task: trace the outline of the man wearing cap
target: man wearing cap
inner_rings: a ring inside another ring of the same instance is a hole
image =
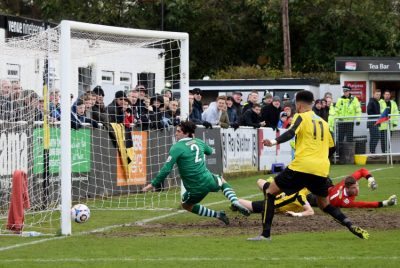
[[[278,127],[278,123],[280,119],[280,114],[282,110],[281,107],[281,101],[279,96],[274,96],[272,100],[272,104],[263,107],[261,113],[262,120],[266,122],[266,127],[269,127],[275,129]]]
[[[202,96],[202,92],[200,88],[194,88],[192,91],[193,97],[194,95],[194,100],[192,106],[192,110],[189,116],[189,120],[193,122],[197,125],[202,125],[206,127],[207,128],[212,128],[212,127],[211,123],[202,120],[203,106],[202,101],[201,103]]]
[[[267,92],[264,97],[263,100],[263,102],[261,104],[262,107],[272,104],[273,97],[271,93]]]
[[[238,115],[239,120],[243,113],[242,108],[241,102],[242,100],[242,96],[243,96],[241,92],[240,91],[236,91],[232,93],[233,103],[233,107],[236,111],[237,117]]]
[[[92,110],[92,119],[97,121],[98,122],[104,123],[108,122],[107,112],[106,107],[104,103],[104,95],[105,97],[104,91],[101,86],[97,86],[91,91],[95,94],[96,98],[95,103],[91,110]]]
[[[338,142],[343,142],[346,138],[348,142],[353,142],[354,125],[354,121],[357,120],[356,124],[359,125],[360,123],[360,118],[354,118],[356,116],[361,116],[361,108],[360,103],[357,97],[351,95],[350,90],[351,92],[351,87],[347,86],[343,86],[343,97],[339,98],[335,106],[335,117],[341,117],[352,116],[353,118],[345,118],[339,119],[338,126]]]
[[[117,91],[115,94],[115,98],[107,107],[108,119],[110,123],[124,123],[125,113],[125,112],[130,104],[129,100],[126,95],[124,91]]]

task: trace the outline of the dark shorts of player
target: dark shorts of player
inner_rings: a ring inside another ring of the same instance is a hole
[[[317,196],[315,194],[311,193],[309,193],[306,198],[307,198],[307,200],[312,207],[318,207],[317,198]],[[334,185],[331,179],[329,178],[327,178],[327,181],[328,189],[331,187],[335,186]]]
[[[213,178],[210,182],[209,184],[204,187],[196,189],[186,189],[186,192],[183,194],[182,199],[182,203],[189,204],[196,204],[200,202],[211,192],[217,192],[222,189],[221,188],[222,184],[222,177],[216,174],[212,174]]]
[[[294,171],[286,167],[281,173],[276,176],[274,180],[277,185],[282,191],[286,193],[286,195],[290,195],[295,193],[299,191],[305,187],[312,193],[317,196],[326,197],[328,196],[328,178],[302,172]]]

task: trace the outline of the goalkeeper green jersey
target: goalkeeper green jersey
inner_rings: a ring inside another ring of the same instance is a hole
[[[207,169],[205,161],[205,155],[210,155],[212,152],[212,148],[210,147],[201,140],[196,138],[183,138],[172,146],[169,152],[169,156],[156,178],[152,180],[151,184],[156,187],[160,185],[168,175],[173,168],[174,164],[177,163],[179,171],[183,184],[187,191],[198,192],[206,191],[212,185],[216,184],[213,174]]]

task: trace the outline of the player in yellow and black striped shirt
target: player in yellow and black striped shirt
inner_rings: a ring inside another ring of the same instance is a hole
[[[314,211],[310,204],[307,200],[307,196],[310,192],[305,188],[291,195],[286,195],[283,193],[277,196],[275,200],[275,213],[284,213],[287,215],[295,217],[311,216],[314,215]],[[255,201],[251,201],[244,199],[239,199],[240,204],[247,208],[250,212],[257,213],[263,213],[264,209],[265,200]],[[268,187],[273,178],[271,176],[267,181],[260,178],[257,182],[258,187],[264,192]],[[235,211],[235,207],[231,206],[231,209]]]
[[[280,136],[275,140],[271,140],[267,139],[263,141],[265,146],[273,146],[290,140],[295,137],[296,148],[295,157],[288,167],[283,170],[271,183],[265,193],[266,197],[263,214],[263,230],[262,234],[256,237],[247,239],[253,241],[270,240],[271,225],[275,210],[275,198],[279,193],[284,192],[288,195],[294,194],[304,188],[306,188],[312,193],[317,196],[317,200],[319,208],[329,214],[336,220],[349,229],[352,233],[361,238],[366,239],[370,236],[366,231],[359,227],[354,225],[339,209],[329,204],[327,178],[329,171],[330,165],[328,157],[330,152],[334,152],[334,143],[327,123],[312,111],[313,99],[313,94],[309,91],[301,91],[296,94],[296,109],[297,113],[292,120],[293,123],[287,132]]]

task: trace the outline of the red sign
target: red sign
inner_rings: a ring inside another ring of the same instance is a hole
[[[345,81],[344,84],[345,86],[349,86],[351,89],[350,93],[352,94],[350,95],[357,97],[361,105],[362,112],[365,113],[366,111],[366,81]]]

